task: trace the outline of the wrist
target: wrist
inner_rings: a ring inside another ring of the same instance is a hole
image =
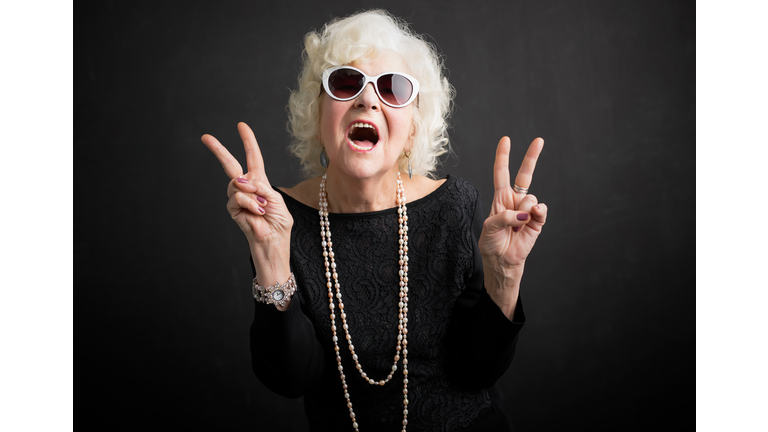
[[[524,269],[524,264],[503,266],[490,263],[486,265],[488,261],[484,260],[484,284],[488,294],[506,316],[511,320],[513,316],[519,295],[520,285]]]
[[[273,285],[277,283],[284,283],[289,277],[291,272],[290,267],[289,251],[286,251],[278,247],[271,247],[266,249],[260,246],[258,247],[251,246],[250,250],[253,264],[261,286]]]
[[[291,299],[297,288],[296,281],[293,273],[291,272],[289,277],[285,283],[277,283],[273,285],[260,285],[258,279],[258,275],[253,279],[252,286],[252,293],[255,300],[262,303],[275,305],[278,310],[285,311],[290,305]]]
[[[487,280],[490,275],[494,280],[494,287],[503,288],[511,288],[515,286],[519,286],[520,281],[524,272],[525,260],[516,264],[504,263],[497,257],[493,256],[490,257],[482,256],[483,270]]]

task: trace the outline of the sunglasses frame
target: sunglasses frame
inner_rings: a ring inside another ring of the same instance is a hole
[[[407,106],[415,100],[419,92],[419,82],[413,77],[407,74],[400,72],[386,72],[373,77],[358,69],[350,66],[339,66],[327,69],[323,72],[322,81],[323,88],[328,95],[332,98],[339,101],[348,101],[357,98],[365,89],[369,83],[373,83],[373,86],[377,95],[382,102],[387,105],[394,108],[401,108]],[[405,77],[413,85],[413,90],[409,99],[403,104],[399,105],[395,105],[388,102],[382,97],[379,91],[377,83],[378,79],[389,74],[399,75]],[[330,90],[328,81],[332,73],[342,69],[350,69],[359,73],[365,78],[365,82],[361,87],[360,91],[353,96],[348,98],[340,98],[332,94]]]

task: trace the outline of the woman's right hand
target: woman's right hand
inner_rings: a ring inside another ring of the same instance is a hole
[[[214,154],[220,162],[230,180],[227,190],[228,200],[227,209],[248,240],[259,279],[261,285],[284,283],[289,276],[290,236],[293,220],[286,207],[282,196],[272,188],[267,178],[261,153],[253,132],[245,123],[240,122],[237,127],[245,148],[248,172],[244,174],[240,164],[216,138],[207,134],[203,135],[201,140]]]

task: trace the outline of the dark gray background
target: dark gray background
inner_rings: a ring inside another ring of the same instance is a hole
[[[244,153],[235,128],[239,120],[251,125],[260,144],[272,184],[291,186],[301,179],[298,162],[287,154],[286,108],[289,89],[295,85],[303,35],[334,17],[382,5],[439,46],[457,93],[451,138],[457,155],[444,160],[441,172],[466,178],[482,192],[486,211],[491,200],[493,152],[501,135],[511,136],[513,172],[533,137],[546,140],[531,190],[551,208],[548,223],[528,262],[522,288],[528,317],[513,365],[500,382],[518,430],[670,430],[694,425],[695,331],[694,217],[695,27],[693,1],[586,1],[432,2],[418,1],[256,2],[78,2],[75,15],[74,148],[76,212],[74,222],[75,305],[77,355],[78,423],[98,424],[114,430],[202,427],[223,430],[304,430],[302,403],[271,394],[251,373],[247,332],[253,315],[247,243],[225,210],[227,178],[214,156],[198,140],[204,132],[216,136],[244,163]]]

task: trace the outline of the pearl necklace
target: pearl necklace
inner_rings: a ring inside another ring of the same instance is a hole
[[[377,381],[366,374],[358,360],[350,334],[336,270],[335,255],[333,251],[328,213],[327,195],[325,186],[327,173],[323,175],[320,185],[320,221],[323,252],[326,273],[332,334],[338,367],[354,431],[359,432],[358,425],[351,401],[341,360],[337,333],[333,287],[335,288],[339,311],[350,352],[361,377],[371,385],[383,386],[391,380],[396,369],[402,351],[403,365],[403,425],[402,432],[406,431],[408,411],[408,368],[407,351],[408,275],[408,238],[407,211],[405,195],[400,175],[398,171],[397,190],[397,196],[399,231],[399,264],[400,290],[398,336],[393,366],[386,379]]]

